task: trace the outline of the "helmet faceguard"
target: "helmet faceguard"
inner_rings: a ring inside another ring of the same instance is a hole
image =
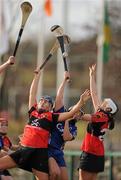
[[[110,98],[105,98],[104,100],[107,104],[108,107],[111,108],[110,114],[111,113],[112,114],[116,114],[118,111],[118,107],[114,101]]]

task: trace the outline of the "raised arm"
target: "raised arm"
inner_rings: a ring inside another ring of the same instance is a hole
[[[55,101],[55,105],[54,110],[56,111],[60,109],[64,104],[63,95],[64,97],[64,91],[68,78],[70,78],[70,76],[69,72],[65,71],[64,74],[64,78],[58,89]]]
[[[75,113],[77,113],[80,109],[86,102],[90,97],[90,91],[89,90],[85,90],[85,91],[80,97],[80,99],[77,103],[72,109],[72,110],[68,112],[60,113],[58,120],[59,121],[63,121],[68,120],[68,119],[73,117]]]
[[[0,73],[1,73],[10,65],[15,63],[15,57],[14,56],[10,56],[6,62],[1,65],[0,66]]]
[[[36,102],[36,98],[38,86],[41,73],[41,71],[37,72],[39,73],[35,73],[33,80],[31,84],[29,95],[29,109],[31,109],[31,108]]]
[[[90,67],[89,68],[90,83],[90,91],[93,104],[95,112],[96,110],[97,112],[97,110],[101,104],[101,103],[98,96],[97,92],[96,83],[96,64],[95,64]]]

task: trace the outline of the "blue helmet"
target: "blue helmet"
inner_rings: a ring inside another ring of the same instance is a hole
[[[53,107],[53,102],[54,104],[52,97],[51,97],[47,95],[43,96],[40,98],[40,100],[43,99],[47,100]]]

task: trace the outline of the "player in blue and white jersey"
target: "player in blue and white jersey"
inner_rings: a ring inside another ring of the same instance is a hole
[[[64,146],[66,141],[69,141],[74,140],[77,134],[76,119],[74,118],[75,119],[70,119],[64,122],[58,122],[53,125],[53,128],[51,134],[51,138],[49,144],[49,166],[50,180],[68,180],[68,174],[66,164],[64,158],[64,151],[63,153]],[[65,72],[64,75],[64,79],[59,88],[57,92],[56,100],[55,101],[54,112],[59,113],[65,112],[67,111],[64,106],[64,102],[63,98],[64,94],[64,90],[67,82],[70,77],[70,76],[69,72]]]

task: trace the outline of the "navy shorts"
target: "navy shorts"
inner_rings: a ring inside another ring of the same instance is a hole
[[[64,154],[62,150],[54,148],[55,147],[50,147],[49,145],[48,154],[49,158],[52,157],[55,159],[59,167],[66,167],[66,164],[64,158]]]
[[[80,157],[80,162],[79,169],[81,169],[86,171],[96,173],[105,171],[104,170],[104,156],[96,156],[96,155],[84,152],[83,151]]]
[[[19,168],[32,172],[32,168],[45,173],[49,173],[48,162],[48,149],[46,148],[33,148],[21,147],[20,149],[14,152],[9,155],[15,162],[18,166]]]

